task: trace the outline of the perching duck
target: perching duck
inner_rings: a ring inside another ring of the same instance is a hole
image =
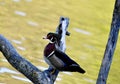
[[[85,73],[85,70],[81,68],[79,64],[78,64],[73,60],[66,54],[60,50],[58,48],[59,43],[58,42],[60,39],[61,38],[58,34],[54,33],[48,33],[46,37],[43,39],[48,39],[50,41],[47,45],[44,50],[44,58],[48,65],[52,67],[52,68],[56,70],[56,69],[60,71],[64,71],[75,72],[83,73],[81,74]]]

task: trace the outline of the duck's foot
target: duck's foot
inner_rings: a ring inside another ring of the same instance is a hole
[[[49,70],[50,74],[54,74],[59,71],[51,67],[49,67],[48,72]]]

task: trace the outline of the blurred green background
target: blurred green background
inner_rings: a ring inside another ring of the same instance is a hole
[[[66,40],[67,49],[66,52],[70,57],[76,61],[86,70],[86,74],[72,73],[68,73],[70,72],[65,73],[61,72],[58,77],[56,84],[95,84],[99,71],[99,70],[104,53],[104,52],[108,38],[112,17],[112,16],[115,0],[59,0],[6,0],[0,0],[0,34],[4,35],[13,44],[17,50],[23,57],[27,59],[36,66],[40,69],[44,70],[49,66],[44,62],[43,57],[43,50],[48,41],[43,40],[42,37],[46,35],[49,32],[53,32],[55,31],[57,26],[58,26],[60,16],[70,17],[70,22],[68,30],[71,34],[71,36],[67,37]],[[4,56],[0,52],[0,84],[31,84],[31,82],[26,79],[23,75],[18,72],[5,60]],[[120,82],[120,75],[119,77],[120,69],[119,71],[120,56],[119,58],[120,53],[119,44],[117,44],[117,46],[110,71],[108,79],[107,84],[119,84]],[[119,43],[119,39],[118,42]]]

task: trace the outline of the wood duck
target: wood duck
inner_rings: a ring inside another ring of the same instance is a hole
[[[60,39],[61,38],[58,34],[54,33],[48,33],[46,37],[43,39],[48,39],[50,41],[46,47],[45,46],[44,53],[44,58],[48,65],[55,69],[59,70],[60,71],[65,71],[74,72],[85,73],[85,70],[82,69],[79,64],[78,64],[69,57],[68,56],[68,55],[63,52],[62,51],[58,49],[58,42]]]

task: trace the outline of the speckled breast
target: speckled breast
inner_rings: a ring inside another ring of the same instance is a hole
[[[50,55],[51,53],[51,52],[55,50],[55,44],[54,43],[50,43],[45,47],[44,52],[44,56],[46,56],[46,57]]]

